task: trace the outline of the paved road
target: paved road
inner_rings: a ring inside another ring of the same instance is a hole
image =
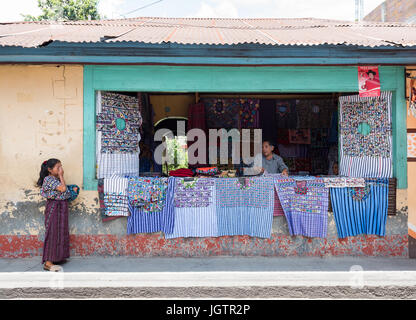
[[[196,258],[172,258],[158,257],[146,258],[124,257],[72,257],[63,267],[63,272],[53,273],[42,271],[39,257],[27,259],[0,259],[0,298],[187,298],[294,298],[298,299],[317,298],[381,298],[416,299],[416,260],[397,258],[344,257],[340,258],[274,257],[218,257]]]

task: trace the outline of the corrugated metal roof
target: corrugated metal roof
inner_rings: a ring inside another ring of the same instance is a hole
[[[74,43],[92,43],[137,42],[153,44],[168,43],[186,44],[233,45],[248,43],[267,45],[306,45],[306,46],[327,44],[334,45],[354,45],[367,47],[390,46],[416,46],[416,25],[397,23],[365,22],[357,23],[346,21],[307,18],[303,19],[231,19],[209,18],[180,18],[138,17],[140,18],[87,21],[47,22],[49,21],[28,22],[0,23],[0,46],[40,47],[52,41],[58,41]]]

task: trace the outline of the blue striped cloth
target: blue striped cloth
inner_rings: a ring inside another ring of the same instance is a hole
[[[183,207],[179,206],[174,208],[175,223],[171,233],[165,232],[165,238],[170,239],[180,237],[214,237],[218,236],[216,205],[216,198],[215,185],[207,186],[211,194],[209,206],[204,207]],[[212,179],[210,178],[202,178],[205,179]],[[181,178],[175,178],[178,180]]]
[[[331,203],[333,210],[338,236],[340,238],[362,234],[372,234],[381,236],[385,236],[385,229],[387,217],[388,199],[388,178],[380,179],[366,179],[366,183],[370,185],[370,191],[366,200],[354,200],[351,195],[352,188],[330,188]]]
[[[174,209],[173,205],[175,184],[175,177],[169,177],[168,184],[167,192],[165,200],[165,204],[162,211],[152,212],[147,212],[142,209],[138,207],[131,206],[129,202],[129,207],[130,215],[127,220],[127,234],[145,233],[149,233],[162,231],[165,233],[172,233],[174,225]]]
[[[328,188],[326,188],[322,178],[310,177],[296,177],[297,180],[306,182],[307,191],[306,194],[299,194],[295,192],[296,182],[293,177],[279,178],[274,179],[274,184],[287,220],[289,231],[291,235],[301,235],[309,237],[320,237],[324,238],[327,236],[328,214]]]

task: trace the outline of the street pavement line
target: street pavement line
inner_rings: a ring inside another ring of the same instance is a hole
[[[0,273],[0,288],[7,288],[50,287],[54,288],[85,287],[230,287],[253,286],[292,286],[296,287],[311,286],[351,286],[355,287],[372,286],[400,286],[407,287],[416,286],[416,271],[373,271],[327,272],[316,271],[312,272],[6,272]]]

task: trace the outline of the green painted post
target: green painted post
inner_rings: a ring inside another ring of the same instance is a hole
[[[393,95],[393,145],[394,157],[393,155],[394,163],[393,167],[394,169],[394,175],[397,179],[397,188],[402,189],[407,189],[407,123],[405,89],[405,67],[396,67],[396,89]]]
[[[96,190],[98,184],[95,173],[96,161],[96,157],[95,152],[96,148],[95,119],[95,92],[93,86],[93,69],[84,67],[84,96],[83,103],[84,101],[83,120],[83,159],[84,157],[83,166],[83,188],[86,190]]]

